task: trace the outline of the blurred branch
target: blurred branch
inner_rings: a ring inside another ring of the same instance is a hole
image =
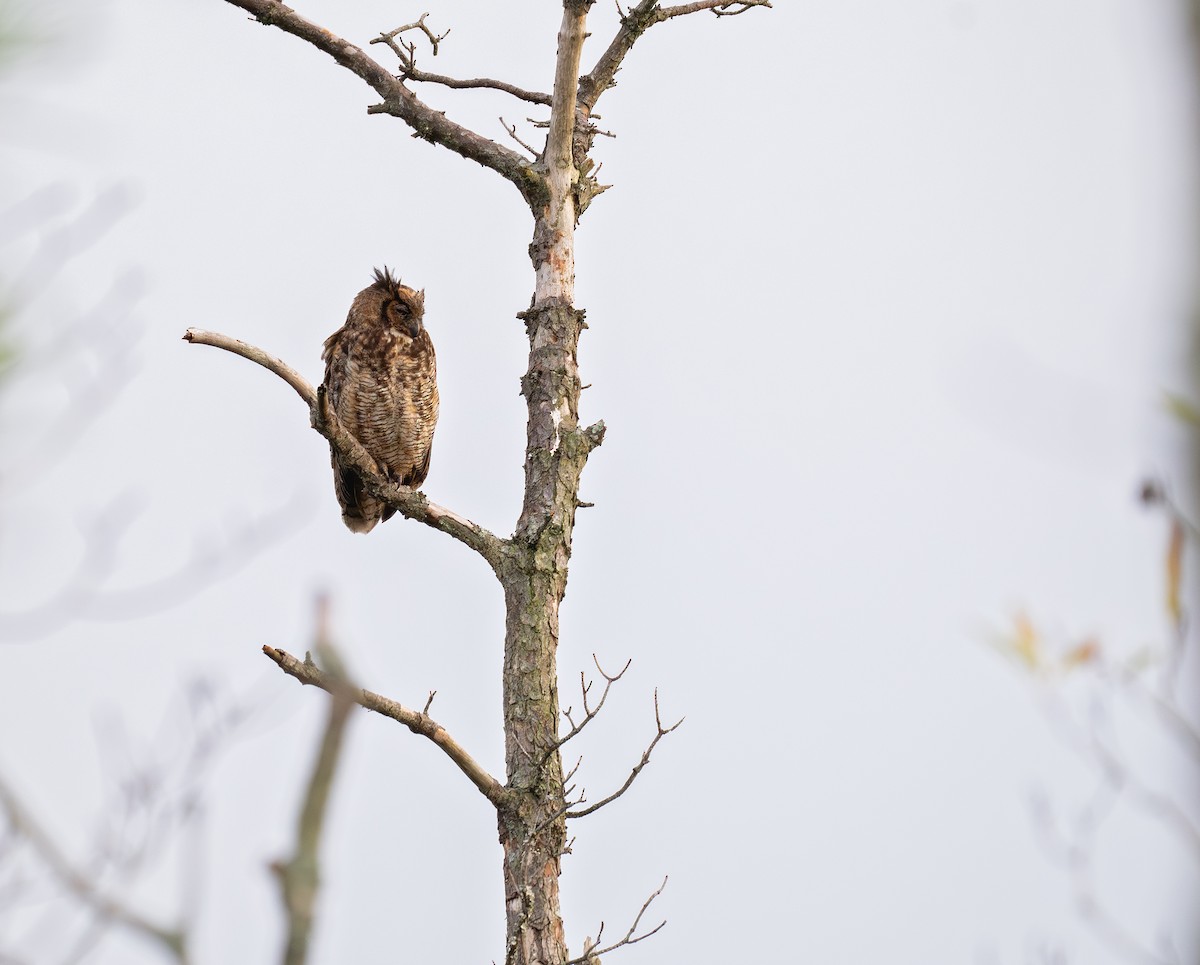
[[[74,867],[53,841],[21,804],[5,781],[0,778],[0,805],[14,829],[29,842],[62,886],[70,893],[102,919],[122,926],[151,940],[183,965],[188,962],[185,932],[167,928],[154,923],[103,891],[86,875]]]
[[[1078,914],[1095,939],[1119,959],[1141,965],[1178,965],[1180,958],[1167,943],[1155,948],[1130,931],[1100,896],[1094,868],[1105,853],[1104,843],[1117,833],[1112,824],[1121,803],[1180,840],[1195,861],[1200,864],[1200,829],[1193,808],[1138,772],[1160,757],[1124,750],[1115,723],[1127,709],[1146,717],[1155,740],[1179,744],[1194,768],[1200,765],[1200,731],[1179,706],[1176,694],[1189,648],[1189,623],[1185,606],[1184,571],[1188,542],[1197,540],[1196,528],[1177,507],[1159,480],[1144,481],[1138,494],[1143,505],[1161,510],[1167,524],[1167,545],[1163,560],[1164,607],[1170,628],[1170,641],[1163,649],[1143,649],[1112,666],[1098,640],[1093,637],[1065,648],[1049,646],[1027,615],[1019,614],[1013,631],[1000,639],[1000,649],[1016,658],[1044,687],[1041,707],[1051,730],[1095,774],[1100,784],[1072,822],[1063,828],[1055,820],[1046,794],[1035,801],[1033,824],[1044,852],[1067,869]],[[1082,676],[1088,701],[1088,716],[1081,718],[1068,694],[1066,680]],[[1162,668],[1156,679],[1146,680],[1154,667]]]
[[[279,879],[288,922],[287,939],[283,960],[284,965],[304,965],[308,957],[316,897],[319,886],[319,848],[328,802],[336,772],[350,710],[355,704],[354,689],[340,669],[340,660],[330,639],[328,628],[328,600],[322,597],[318,602],[316,650],[323,655],[327,664],[339,668],[325,675],[332,687],[328,716],[304,798],[297,826],[295,852],[287,862],[272,865]]]
[[[105,586],[115,570],[120,540],[133,524],[137,509],[130,509],[132,498],[128,495],[111,503],[84,531],[84,552],[77,566],[45,602],[20,610],[0,611],[0,641],[27,642],[43,638],[76,620],[118,620],[149,615],[170,608],[214,582],[239,570],[269,545],[293,531],[298,513],[294,503],[239,524],[233,536],[223,541],[212,539],[210,526],[207,545],[199,546],[175,569],[154,580],[128,588],[114,589]]]
[[[489,801],[499,808],[508,801],[509,792],[454,740],[442,726],[424,713],[409,709],[394,701],[366,690],[354,688],[351,692],[354,703],[401,723],[414,733],[425,737],[439,747]],[[265,645],[262,651],[285,672],[305,685],[312,685],[331,693],[341,686],[336,676],[317,667],[308,654],[303,662],[283,651]]]

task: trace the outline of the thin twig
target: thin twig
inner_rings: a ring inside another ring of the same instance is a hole
[[[410,30],[419,29],[425,34],[431,45],[431,52],[435,57],[438,53],[439,43],[449,35],[450,29],[438,36],[424,23],[430,13],[424,12],[415,22],[407,24],[385,33],[374,39],[369,43],[388,43],[393,40],[399,35]]]
[[[515,124],[509,125],[501,115],[498,119],[511,138],[528,152],[535,159],[539,157],[539,153],[531,146],[521,139],[517,133]]]
[[[191,328],[183,335],[186,341],[222,349],[259,364],[286,381],[308,406],[313,427],[330,442],[343,464],[351,466],[358,472],[369,492],[406,517],[444,532],[475,550],[495,569],[499,564],[505,543],[489,531],[452,511],[429,501],[422,493],[397,484],[381,471],[375,461],[338,422],[322,392],[314,388],[291,367],[255,346],[215,332]]]
[[[588,695],[592,684],[585,681],[584,673],[580,671],[580,682],[582,699],[585,716],[577,726],[571,716],[571,707],[562,712],[572,726],[568,733],[558,739],[546,753],[542,761],[542,767],[550,759],[553,754],[582,731],[599,713],[602,709],[612,686],[622,678],[631,665],[632,659],[628,659],[621,671],[615,675],[608,675],[598,663],[598,658],[593,653],[593,660],[598,671],[607,681],[597,705],[592,709],[588,704]],[[569,780],[570,774],[564,780]]]
[[[506,82],[491,78],[483,77],[464,79],[455,78],[445,75],[430,73],[412,67],[404,71],[404,79],[422,83],[433,83],[453,89],[491,89],[507,93],[525,102],[547,106],[551,104],[551,95],[541,92],[527,90]]]
[[[506,82],[486,77],[460,79],[419,70],[416,66],[415,45],[411,43],[396,42],[395,38],[404,31],[420,28],[430,40],[433,55],[437,56],[439,43],[447,37],[450,30],[439,36],[434,35],[424,23],[427,12],[416,22],[383,34],[371,40],[371,44],[384,43],[395,53],[401,65],[400,80],[436,84],[455,89],[492,89],[507,93],[526,102],[548,106],[552,103],[550,94],[527,90]]]
[[[650,931],[638,936],[634,937],[641,920],[650,906],[666,887],[668,877],[664,877],[663,884],[647,898],[627,932],[620,940],[604,948],[597,949],[604,929],[604,925],[602,921],[595,940],[586,940],[583,955],[568,961],[563,965],[584,965],[599,956],[625,946],[635,944],[652,936],[662,929],[668,923],[665,919]]]
[[[683,722],[685,718],[681,718],[671,727],[663,728],[659,711],[657,688],[654,693],[654,700],[656,727],[657,733],[644,752],[639,762],[632,770],[629,776],[621,787],[617,791],[593,805],[580,811],[568,811],[564,816],[569,819],[583,817],[596,811],[620,797],[627,791],[644,768],[649,763],[652,752],[658,743],[663,737],[677,729]]]
[[[508,791],[455,741],[443,727],[425,714],[405,707],[397,702],[364,689],[353,689],[350,696],[353,702],[364,708],[395,720],[407,727],[414,733],[427,738],[441,749],[488,800],[499,808],[508,802]],[[309,657],[302,661],[285,652],[265,645],[262,651],[285,672],[305,685],[312,685],[331,693],[339,685],[331,675],[319,669]]]
[[[725,17],[736,16],[756,7],[771,7],[772,3],[768,0],[734,0],[734,2],[725,2],[725,0],[701,0],[697,2],[666,8],[662,8],[660,12],[663,20],[698,12],[709,10],[717,17]]]

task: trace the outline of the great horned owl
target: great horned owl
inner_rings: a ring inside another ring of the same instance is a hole
[[[324,342],[323,357],[326,364],[324,386],[336,417],[396,483],[415,488],[422,484],[428,474],[433,436],[439,408],[434,347],[423,324],[424,294],[404,285],[386,268],[374,272],[374,283],[355,297],[344,325]],[[336,493],[347,528],[364,534],[395,512],[365,491],[358,475],[332,455]]]

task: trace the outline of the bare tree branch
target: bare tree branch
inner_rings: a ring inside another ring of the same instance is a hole
[[[525,90],[509,83],[490,78],[458,79],[443,75],[429,73],[419,70],[416,65],[415,45],[411,43],[397,42],[395,37],[408,30],[421,29],[430,41],[432,54],[437,56],[439,43],[448,36],[450,30],[436,36],[423,22],[428,15],[423,13],[419,20],[383,34],[371,40],[371,44],[381,43],[386,45],[396,54],[401,66],[400,80],[433,83],[455,89],[492,89],[507,93],[524,101],[547,106],[551,104],[550,94]]]
[[[596,811],[622,796],[629,788],[650,760],[651,754],[658,743],[663,737],[677,729],[683,722],[685,718],[681,718],[673,725],[667,728],[663,728],[659,710],[657,688],[654,693],[654,700],[656,727],[657,731],[655,736],[644,752],[638,764],[632,769],[631,773],[624,783],[617,791],[598,802],[580,811],[568,811],[564,816],[569,819],[583,817]]]
[[[397,702],[366,690],[354,688],[351,692],[353,702],[364,708],[395,720],[407,727],[414,733],[427,738],[441,749],[490,802],[499,808],[508,802],[509,792],[455,741],[443,727],[425,714],[405,707]],[[306,685],[312,685],[331,693],[340,685],[333,675],[318,668],[308,656],[303,662],[283,651],[264,645],[263,652],[291,676]]]
[[[730,3],[723,0],[702,0],[695,2],[661,9],[661,18],[665,20],[684,15],[709,10],[717,17],[725,17],[736,16],[746,12],[751,8],[761,6],[772,7],[770,0],[734,0]]]
[[[261,23],[276,27],[305,41],[333,58],[336,62],[361,78],[384,98],[383,103],[368,108],[368,113],[387,113],[400,118],[414,130],[416,136],[437,144],[493,170],[513,183],[526,199],[541,195],[540,178],[525,159],[515,152],[456,123],[424,103],[397,78],[359,47],[306,19],[278,0],[226,0],[232,5],[247,11]]]
[[[743,0],[739,2],[723,2],[719,0],[707,0],[665,8],[660,7],[657,0],[643,0],[621,16],[620,28],[591,71],[579,79],[579,101],[582,108],[589,114],[604,91],[615,85],[615,77],[625,57],[642,34],[655,24],[684,15],[709,10],[718,16],[733,16],[755,7],[772,7],[770,0]]]
[[[529,153],[535,159],[540,156],[538,151],[521,139],[517,133],[515,124],[509,125],[501,115],[498,119],[511,138]]]
[[[6,782],[0,779],[0,807],[15,830],[30,843],[62,886],[100,918],[122,926],[151,940],[183,965],[188,962],[185,932],[156,924],[103,891],[85,874],[73,865],[44,830],[18,800]]]
[[[267,369],[285,381],[311,409],[316,406],[316,391],[306,379],[295,370],[277,358],[250,344],[218,333],[189,327],[182,339],[194,344],[209,345],[241,356]]]
[[[421,492],[393,483],[379,468],[376,462],[338,422],[322,392],[314,388],[291,367],[257,347],[221,334],[192,328],[183,337],[188,342],[216,347],[248,359],[266,368],[287,382],[309,407],[311,423],[333,446],[342,462],[353,467],[359,474],[368,490],[404,516],[444,532],[475,550],[495,569],[500,563],[506,542],[484,528],[450,510],[431,502]]]
[[[521,100],[535,104],[549,106],[551,102],[551,96],[547,93],[526,90],[510,83],[485,77],[466,79],[458,79],[444,75],[429,73],[413,67],[405,70],[402,75],[403,79],[417,82],[438,84],[452,89],[491,89],[507,93]]]
[[[450,29],[438,36],[426,25],[425,20],[430,15],[426,12],[421,14],[417,21],[405,25],[385,33],[374,39],[370,43],[384,43],[393,49],[401,60],[403,66],[407,68],[413,66],[414,45],[410,44],[399,50],[394,39],[399,35],[410,30],[419,29],[425,34],[431,45],[432,55],[437,55],[440,42],[450,34]]]
[[[595,939],[585,939],[583,955],[568,961],[564,965],[590,965],[594,962],[599,962],[597,957],[625,946],[635,944],[654,935],[668,923],[664,920],[650,931],[634,937],[642,918],[650,906],[666,887],[668,877],[664,877],[663,884],[647,898],[625,935],[618,941],[604,948],[598,948],[604,928],[602,921]]]
[[[306,790],[298,823],[295,852],[288,861],[275,864],[272,869],[279,878],[288,924],[288,936],[283,959],[284,965],[303,965],[307,961],[316,895],[319,887],[319,848],[327,805],[341,752],[342,743],[350,710],[355,704],[355,690],[340,670],[325,674],[331,684],[329,713],[313,769]],[[322,596],[318,601],[316,650],[325,655],[326,663],[341,666],[329,636],[328,625],[328,600]]]
[[[569,732],[561,737],[546,754],[542,764],[549,760],[553,753],[579,734],[601,711],[613,684],[619,681],[629,668],[632,662],[631,657],[616,675],[608,675],[598,663],[598,658],[593,653],[593,660],[599,673],[605,678],[606,682],[599,701],[594,708],[588,705],[588,697],[592,684],[585,681],[584,672],[580,672],[581,696],[585,715],[577,725],[572,716],[572,708],[568,707],[563,713],[571,725]],[[574,771],[564,777],[564,781],[569,780]]]

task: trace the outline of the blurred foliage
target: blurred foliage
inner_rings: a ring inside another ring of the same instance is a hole
[[[9,323],[13,314],[10,309],[0,301],[0,382],[9,373],[16,358],[16,350],[8,337]]]
[[[1169,640],[1132,649],[1104,645],[1097,635],[1066,639],[1038,624],[1025,612],[1014,613],[1010,626],[994,634],[990,643],[1036,681],[1036,693],[1049,728],[1097,778],[1094,792],[1080,805],[1063,786],[1041,792],[1034,809],[1033,822],[1038,841],[1053,863],[1066,871],[1081,920],[1111,960],[1150,965],[1179,965],[1177,942],[1195,941],[1186,922],[1159,921],[1156,936],[1126,920],[1130,909],[1107,903],[1098,870],[1120,851],[1121,840],[1143,840],[1148,822],[1171,837],[1182,854],[1200,858],[1200,809],[1180,786],[1200,776],[1200,723],[1196,719],[1194,693],[1183,664],[1195,662],[1185,603],[1188,593],[1186,559],[1200,541],[1200,533],[1158,480],[1147,480],[1140,489],[1140,502],[1165,521],[1165,545],[1160,564]],[[1135,719],[1144,725],[1130,733],[1127,725]]]
[[[1200,406],[1183,395],[1167,392],[1165,398],[1167,408],[1171,415],[1188,425],[1195,428],[1200,428]]]
[[[44,12],[44,8],[27,0],[0,0],[0,76],[23,56],[38,51],[51,41],[43,21],[38,16]]]

